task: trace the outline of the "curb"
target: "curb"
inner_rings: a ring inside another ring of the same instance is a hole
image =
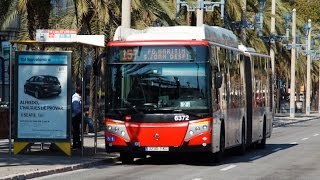
[[[88,168],[92,167],[116,162],[119,159],[116,157],[111,157],[111,158],[100,160],[84,163],[75,164],[63,167],[52,169],[36,171],[27,173],[23,173],[19,174],[11,175],[3,177],[0,177],[0,180],[21,180],[35,178],[49,175],[66,172],[71,171]]]
[[[298,123],[305,122],[317,119],[320,119],[320,117],[319,117],[315,116],[317,117],[312,117],[305,119],[298,120],[294,119],[288,119],[281,121],[283,122],[278,122],[275,124],[273,124],[273,127],[281,127],[294,124]],[[284,122],[286,121],[292,121],[290,122]],[[280,118],[282,117],[277,117]],[[274,120],[273,123],[275,122]]]

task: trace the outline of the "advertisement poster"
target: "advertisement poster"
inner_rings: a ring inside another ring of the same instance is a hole
[[[69,138],[69,128],[70,114],[70,88],[71,52],[17,52],[16,57],[16,62],[18,66],[15,67],[16,75],[15,83],[17,88],[15,91],[17,95],[15,99],[17,131],[16,139],[43,140],[64,140]]]

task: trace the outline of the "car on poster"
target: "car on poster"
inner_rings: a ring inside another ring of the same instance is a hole
[[[57,96],[61,93],[61,85],[59,80],[57,77],[49,75],[37,75],[31,77],[27,80],[26,81],[24,85],[24,93],[26,94],[33,95],[35,98],[40,99],[44,97],[48,97]]]

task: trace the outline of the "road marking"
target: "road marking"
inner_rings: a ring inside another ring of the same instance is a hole
[[[293,143],[289,143],[292,144],[297,144],[297,142],[291,142]]]
[[[202,178],[193,178],[195,179],[191,179],[194,180],[202,180]]]
[[[271,150],[274,152],[281,150],[283,148],[277,148],[275,149]]]
[[[308,138],[302,138],[304,139],[300,139],[303,141],[310,139]]]
[[[255,160],[262,157],[262,155],[259,155],[255,156],[249,159],[251,160]]]
[[[317,133],[313,135],[314,137],[320,135]]]
[[[226,171],[235,167],[237,166],[235,165],[230,165],[230,166],[220,169],[220,171]]]

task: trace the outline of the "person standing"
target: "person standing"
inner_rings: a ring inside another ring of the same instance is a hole
[[[73,131],[72,129],[73,139],[73,143],[72,147],[75,148],[81,148],[80,133],[80,126],[82,119],[82,111],[81,100],[82,88],[77,86],[76,91],[72,96],[72,125]]]

